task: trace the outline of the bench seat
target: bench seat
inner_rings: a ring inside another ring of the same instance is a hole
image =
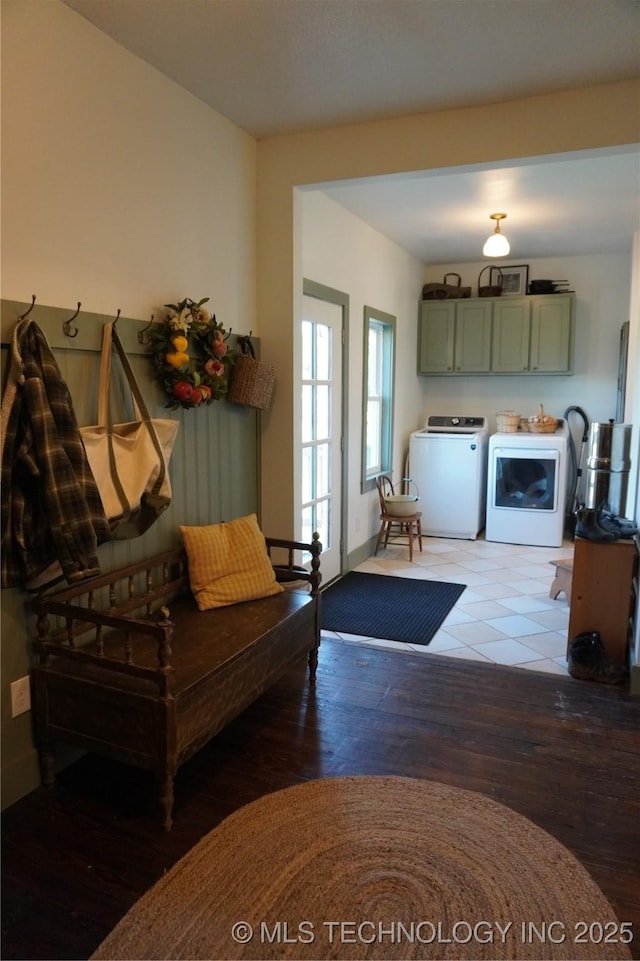
[[[186,560],[180,552],[155,558],[88,582],[85,586],[36,599],[39,663],[33,670],[35,731],[45,785],[54,783],[54,743],[59,740],[150,771],[157,777],[165,830],[172,825],[173,782],[177,769],[300,659],[307,656],[311,682],[315,677],[319,639],[319,545],[277,541],[313,552],[311,573],[290,564],[276,571],[284,581],[292,580],[291,569],[307,589],[286,590],[273,596],[200,612],[186,584]],[[97,610],[94,596],[106,587],[112,600],[122,585],[127,584],[126,601]],[[148,571],[163,571],[165,590],[153,584]],[[144,592],[132,595],[131,584],[144,572]],[[85,605],[78,604],[80,591],[94,595]],[[177,563],[181,572],[177,577],[173,565]],[[51,617],[59,619],[52,631]]]

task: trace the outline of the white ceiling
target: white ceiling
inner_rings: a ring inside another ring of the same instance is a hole
[[[106,34],[203,100],[255,138],[492,102],[640,76],[640,3],[636,0],[63,0]],[[510,260],[628,250],[633,232],[640,229],[640,153],[637,145],[622,150],[534,160],[490,169],[468,168],[333,185],[325,189],[335,200],[427,263],[481,260],[481,246],[493,227],[488,214],[504,210],[509,215],[502,228],[512,245]]]

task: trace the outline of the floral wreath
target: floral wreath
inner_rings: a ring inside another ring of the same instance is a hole
[[[204,298],[197,302],[188,297],[176,304],[164,304],[170,310],[162,324],[152,324],[148,333],[150,347],[157,371],[156,379],[169,398],[165,406],[172,409],[182,407],[186,409],[206,405],[225,396],[228,390],[232,358],[227,345],[229,334],[203,306],[210,298]]]

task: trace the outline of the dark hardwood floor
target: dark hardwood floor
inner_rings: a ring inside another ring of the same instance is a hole
[[[3,813],[2,954],[3,959],[87,959],[127,909],[178,859],[232,811],[262,795],[308,779],[358,774],[397,774],[436,780],[486,794],[526,816],[569,848],[591,874],[619,915],[634,926],[633,958],[640,959],[640,701],[620,689],[509,668],[433,656],[414,656],[324,641],[321,650],[316,690],[309,689],[303,665],[291,672],[179,771],[176,781],[175,822],[171,833],[162,832],[152,807],[153,787],[147,774],[87,755],[61,773],[53,790],[39,789]]]

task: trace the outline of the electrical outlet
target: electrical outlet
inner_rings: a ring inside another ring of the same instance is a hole
[[[14,718],[30,710],[31,704],[30,679],[28,675],[11,683],[11,701],[12,717]]]

